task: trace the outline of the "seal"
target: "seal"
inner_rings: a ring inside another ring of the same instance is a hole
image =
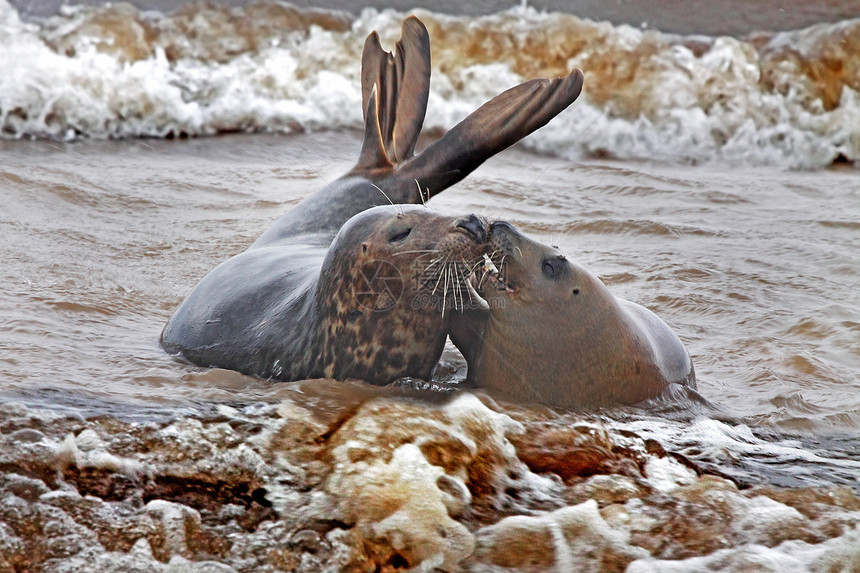
[[[572,103],[582,90],[583,75],[578,69],[562,79],[527,81],[490,100],[418,155],[413,152],[423,123],[429,92],[430,62],[429,38],[425,27],[416,17],[406,18],[394,54],[382,50],[377,33],[368,35],[362,57],[362,92],[366,133],[355,168],[293,207],[244,252],[226,261],[203,278],[170,318],[159,339],[165,349],[198,365],[225,368],[260,377],[287,381],[314,378],[357,379],[384,385],[402,377],[430,378],[444,346],[452,317],[478,296],[468,278],[488,248],[487,224],[479,216],[449,217],[434,213],[421,204],[466,176],[488,158],[539,128]]]
[[[597,277],[553,248],[528,238],[508,223],[498,221],[490,226],[491,249],[481,276],[476,279],[475,289],[486,302],[485,309],[470,308],[452,325],[451,338],[467,360],[469,383],[518,402],[535,402],[558,407],[586,407],[633,404],[657,396],[673,383],[696,388],[694,367],[686,348],[665,322],[640,305],[614,297]]]

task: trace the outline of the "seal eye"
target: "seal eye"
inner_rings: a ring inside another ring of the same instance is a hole
[[[407,238],[411,232],[412,228],[408,228],[404,230],[396,233],[389,238],[389,243],[399,242]]]
[[[567,272],[567,265],[566,258],[562,255],[556,255],[543,259],[541,265],[542,272],[547,278],[556,279],[563,277]]]

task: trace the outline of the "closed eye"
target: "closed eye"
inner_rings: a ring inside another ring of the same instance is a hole
[[[541,266],[542,273],[549,278],[558,278],[564,271],[564,262],[566,259],[562,256],[558,256],[556,257],[543,259]]]
[[[408,228],[395,234],[389,238],[389,243],[393,243],[401,241],[407,238],[411,232],[412,228]]]

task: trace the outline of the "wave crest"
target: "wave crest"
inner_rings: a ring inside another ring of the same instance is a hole
[[[818,25],[802,30],[737,38],[674,35],[522,8],[482,17],[451,16],[418,10],[432,38],[433,84],[427,119],[427,127],[448,129],[486,99],[527,78],[558,76],[577,66],[586,72],[585,90],[579,102],[526,141],[533,149],[570,158],[605,157],[692,163],[712,161],[814,168],[860,157],[860,20]],[[127,4],[71,8],[39,24],[24,24],[6,0],[0,1],[0,131],[3,137],[107,138],[203,135],[234,131],[286,131],[361,127],[359,65],[363,37],[376,28],[385,46],[392,46],[398,36],[403,13],[366,9],[360,15],[301,9],[275,2],[259,2],[240,8],[223,8],[204,3],[189,4],[169,15],[140,11]]]

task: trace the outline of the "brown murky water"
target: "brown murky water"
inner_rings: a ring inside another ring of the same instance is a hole
[[[860,423],[860,229],[860,181],[855,170],[797,172],[768,168],[685,167],[598,161],[575,162],[513,150],[487,164],[465,182],[439,196],[430,206],[453,213],[478,212],[513,222],[538,239],[554,244],[601,276],[617,296],[638,302],[657,312],[679,333],[694,357],[703,396],[735,416],[760,424],[793,430],[854,431]],[[180,402],[272,393],[272,386],[249,378],[183,365],[165,355],[156,344],[159,331],[177,304],[208,270],[247,247],[282,211],[349,167],[360,142],[353,132],[295,136],[235,136],[187,141],[87,142],[74,143],[10,142],[1,144],[3,267],[0,301],[8,324],[2,333],[2,375],[5,391],[35,396],[50,389],[124,401]],[[447,355],[454,369],[463,370],[454,351]]]
[[[510,149],[431,202],[435,209],[504,217],[590,266],[620,296],[642,303],[666,319],[689,347],[698,371],[700,392],[712,405],[690,398],[593,415],[491,404],[492,412],[468,394],[446,405],[390,401],[352,384],[325,382],[277,384],[180,363],[157,347],[157,335],[174,308],[205,273],[252,242],[284,209],[349,167],[360,143],[356,132],[329,132],[294,136],[236,136],[180,141],[86,142],[5,142],[0,145],[2,260],[0,302],[6,326],[0,333],[0,461],[5,469],[0,479],[0,523],[8,535],[0,557],[23,570],[204,571],[215,561],[238,571],[315,570],[436,563],[450,570],[564,569],[580,551],[591,556],[580,564],[590,570],[703,566],[749,567],[764,558],[816,570],[825,563],[855,564],[860,502],[847,486],[857,486],[860,359],[858,301],[860,229],[853,214],[860,196],[856,171],[793,172],[770,168],[685,167],[627,162],[571,161]],[[449,349],[439,369],[440,380],[456,381],[466,374],[462,358]],[[742,485],[712,475],[698,478],[684,458]],[[510,552],[512,542],[533,549]]]

